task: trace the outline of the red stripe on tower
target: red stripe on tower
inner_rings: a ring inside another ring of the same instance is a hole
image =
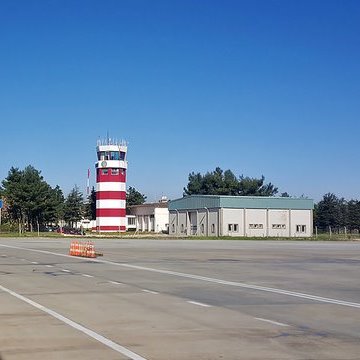
[[[126,159],[127,151],[127,146],[125,142],[117,143],[108,139],[105,141],[98,141],[97,148],[96,177],[96,231],[103,232],[126,231],[126,177],[127,163]]]
[[[126,200],[126,192],[124,191],[102,191],[97,193],[97,200],[106,200],[113,199],[122,200]]]

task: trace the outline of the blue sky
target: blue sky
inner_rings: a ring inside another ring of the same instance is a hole
[[[93,186],[96,140],[109,132],[111,137],[128,140],[128,186],[134,186],[152,201],[163,195],[173,198],[180,197],[190,172],[213,171],[216,166],[232,170],[235,174],[256,177],[263,175],[282,190],[296,196],[305,195],[318,200],[328,191],[347,198],[360,198],[359,136],[360,124],[360,1],[140,1],[133,0],[81,1],[14,1],[0,1],[0,123],[1,145],[0,180],[5,178],[11,166],[22,168],[30,164],[41,170],[45,180],[53,186],[57,184],[67,193],[76,184],[85,191],[87,168],[91,169]]]

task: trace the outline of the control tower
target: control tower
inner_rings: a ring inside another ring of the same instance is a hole
[[[95,165],[96,171],[96,226],[95,230],[98,232],[121,232],[126,231],[126,178],[127,162],[126,158],[127,152],[127,143],[124,141],[118,142],[108,138],[105,140],[98,140],[97,145],[97,161]]]

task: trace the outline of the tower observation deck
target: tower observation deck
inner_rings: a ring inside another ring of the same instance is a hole
[[[119,142],[108,139],[104,141],[99,140],[97,143],[97,162],[95,163],[96,173],[96,228],[92,230],[99,232],[121,232],[126,231],[126,197],[127,143],[123,141]]]

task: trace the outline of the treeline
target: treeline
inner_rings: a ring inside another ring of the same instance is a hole
[[[334,193],[328,193],[324,195],[322,200],[315,205],[314,214],[314,222],[319,231],[327,231],[341,232],[346,231],[359,232],[360,228],[360,201],[352,199],[348,201],[343,198],[338,198]]]
[[[23,171],[13,167],[10,170],[6,179],[2,181],[2,186],[0,189],[1,198],[4,198],[4,222],[12,225],[16,224],[20,232],[25,231],[32,231],[35,229],[42,229],[49,224],[57,224],[62,220],[66,222],[71,227],[84,216],[92,212],[84,201],[83,196],[76,185],[65,198],[59,186],[51,187],[44,179],[40,172],[32,166],[27,166]]]
[[[90,195],[86,199],[76,185],[65,198],[60,186],[52,187],[45,181],[40,172],[30,165],[23,170],[12,167],[9,171],[0,188],[0,196],[4,201],[4,208],[2,212],[2,224],[19,227],[19,231],[32,231],[62,222],[71,227],[83,218],[96,219],[96,193],[93,187]],[[253,178],[246,176],[237,176],[230,170],[224,171],[218,167],[212,172],[202,174],[193,172],[189,174],[187,187],[184,188],[183,196],[196,194],[211,195],[257,196],[274,196],[278,194],[278,188],[270,182],[265,182],[265,177]],[[314,215],[314,224],[319,231],[348,231],[358,232],[360,228],[360,200],[346,200],[330,193],[324,195],[322,200],[315,204]],[[126,196],[128,206],[141,204],[146,201],[146,196],[138,191],[133,187],[129,187]],[[289,193],[283,192],[279,196],[288,197]]]
[[[208,172],[203,175],[202,174],[193,172],[188,175],[188,184],[186,188],[184,188],[184,196],[197,194],[208,195],[221,195],[244,196],[275,196],[278,192],[278,188],[271,183],[265,183],[265,177],[257,178],[246,177],[242,175],[238,177],[230,170],[223,171],[221,168],[217,167],[213,172]],[[282,196],[288,196],[287,193],[283,193]]]
[[[89,195],[86,199],[76,185],[65,198],[60,186],[51,187],[44,179],[40,172],[32,166],[27,166],[23,171],[13,167],[9,170],[8,175],[2,182],[0,189],[0,197],[4,202],[4,208],[2,212],[2,222],[6,228],[13,229],[18,226],[19,232],[28,231],[41,230],[45,228],[49,225],[55,225],[62,223],[70,227],[74,227],[81,219],[85,218],[93,220],[96,218],[96,193],[94,187]],[[134,188],[130,187],[127,196],[127,201],[128,205],[142,203],[146,201],[146,196],[140,193]]]

